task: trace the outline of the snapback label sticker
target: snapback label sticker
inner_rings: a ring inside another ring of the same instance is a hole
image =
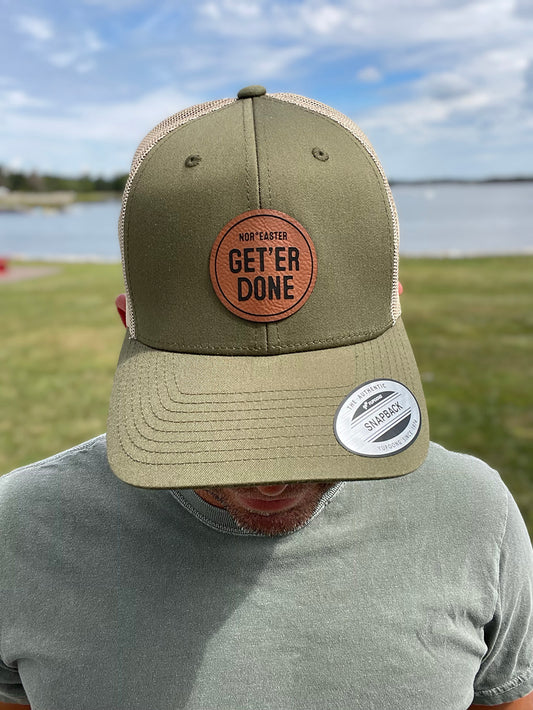
[[[408,388],[395,380],[377,379],[366,383],[353,390],[343,401],[337,410],[334,420],[334,432],[339,444],[352,453],[369,457],[384,457],[396,454],[409,447],[417,438],[421,425],[421,414],[417,400]]]
[[[210,274],[213,287],[222,304],[236,315],[244,319],[259,322],[274,322],[288,317],[301,308],[310,296],[316,282],[317,268],[317,258],[313,242],[304,227],[291,216],[275,210],[261,209],[242,213],[225,225],[218,235],[212,248],[210,259]]]

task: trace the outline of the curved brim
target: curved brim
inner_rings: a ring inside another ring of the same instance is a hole
[[[176,353],[152,349],[126,336],[119,359],[112,392],[107,435],[108,457],[112,469],[119,478],[135,486],[150,488],[202,488],[215,486],[248,485],[282,482],[375,479],[405,475],[419,467],[427,455],[429,431],[426,407],[418,369],[401,320],[379,337],[360,344],[298,353],[264,356],[219,356]],[[335,437],[334,422],[338,408],[353,391],[365,383],[385,379],[393,380],[408,388],[418,403],[421,418],[417,433],[402,450],[381,456],[360,455],[347,450]]]

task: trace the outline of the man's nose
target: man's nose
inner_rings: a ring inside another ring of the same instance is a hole
[[[272,497],[276,497],[282,494],[285,489],[286,489],[288,484],[278,484],[274,485],[267,485],[257,486],[257,488],[260,492],[263,495]]]

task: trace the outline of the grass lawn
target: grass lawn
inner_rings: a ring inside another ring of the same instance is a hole
[[[432,439],[449,448],[475,454],[499,470],[518,501],[531,533],[533,524],[533,257],[505,257],[458,260],[403,259],[399,274],[405,289],[402,298],[404,317],[422,375],[430,416]],[[121,265],[60,264],[58,274],[30,280],[0,284],[1,323],[0,360],[0,473],[72,446],[105,430],[108,398],[119,349],[124,332],[114,309],[114,297],[123,290]]]

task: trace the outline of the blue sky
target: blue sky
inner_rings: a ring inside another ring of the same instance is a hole
[[[127,171],[135,148],[144,135],[162,118],[195,103],[236,94],[240,87],[253,83],[266,85],[268,91],[289,91],[306,95],[334,106],[354,119],[369,136],[390,178],[479,177],[533,173],[533,0],[176,0],[0,0],[0,163],[9,168],[74,175],[84,173],[111,175]]]

